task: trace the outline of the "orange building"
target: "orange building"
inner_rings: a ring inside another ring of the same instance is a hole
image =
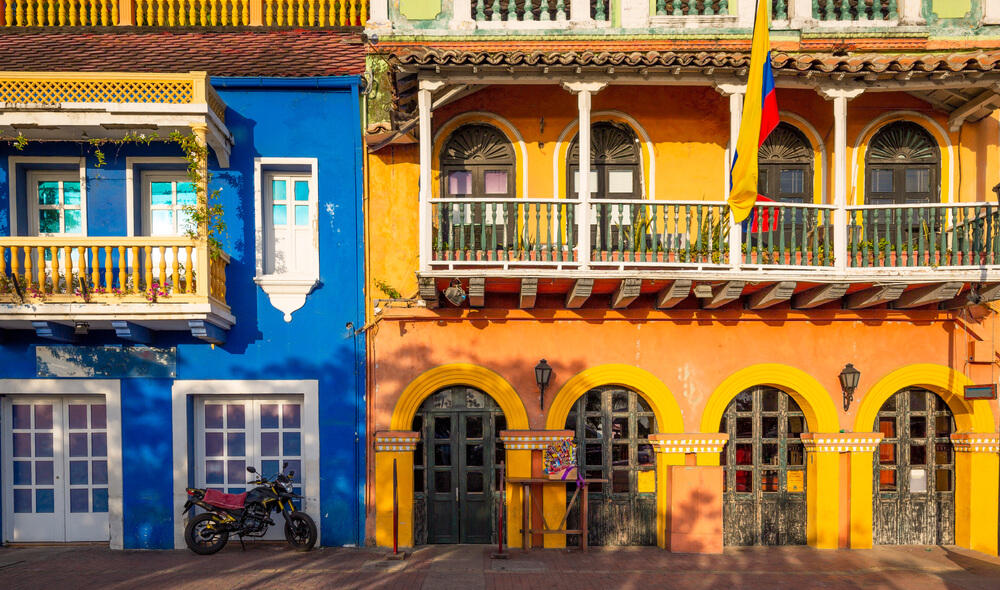
[[[392,121],[370,130],[366,171],[369,298],[369,533],[381,546],[392,545],[393,465],[398,484],[399,544],[497,542],[501,514],[509,546],[562,547],[580,542],[578,531],[582,517],[577,483],[518,481],[545,478],[544,448],[565,441],[574,447],[587,494],[589,544],[655,544],[675,552],[720,552],[725,545],[807,544],[822,548],[863,548],[878,544],[954,544],[998,554],[998,401],[977,398],[965,386],[997,383],[992,300],[1000,298],[1000,214],[993,188],[1000,178],[999,126],[989,85],[1000,79],[999,53],[930,54],[929,43],[900,57],[869,53],[895,41],[856,38],[848,56],[834,39],[789,42],[772,56],[782,123],[760,149],[760,193],[769,199],[746,224],[733,223],[725,202],[730,158],[745,90],[748,39],[601,41],[401,39],[387,35],[378,50],[391,66]],[[552,367],[548,383],[536,378],[536,365]]]

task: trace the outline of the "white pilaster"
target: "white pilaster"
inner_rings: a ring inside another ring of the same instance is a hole
[[[621,0],[621,24],[623,28],[630,29],[649,28],[650,4],[648,0]]]
[[[577,242],[578,258],[582,270],[589,269],[592,246],[590,240],[591,193],[590,186],[591,118],[591,110],[592,96],[604,88],[607,83],[599,82],[575,82],[562,84],[564,88],[578,97],[579,125],[579,179],[578,183],[579,207],[577,218]],[[567,187],[568,194],[572,195],[573,185]],[[568,181],[572,184],[572,177]]]
[[[802,29],[814,25],[815,22],[812,11],[812,0],[790,0],[788,3],[788,16],[790,23],[790,28],[795,29]]]
[[[730,5],[735,4],[737,8],[738,24],[737,26],[741,28],[748,28],[752,29],[754,25],[754,21],[756,5],[757,4],[756,0],[735,0],[735,2],[731,2]]]
[[[917,26],[926,25],[926,20],[921,16],[922,0],[899,0],[898,8],[900,25]],[[1000,23],[1000,0],[983,0],[984,11],[983,20],[983,24],[995,24]],[[993,22],[989,22],[991,5],[993,5]]]
[[[742,108],[746,89],[746,85],[730,84],[715,84],[715,90],[724,96],[729,97],[730,123],[730,137],[725,151],[723,199],[728,200],[731,183],[731,171],[733,151],[739,132],[742,114]],[[742,238],[741,231],[742,227],[731,215],[729,219],[730,227],[730,241],[729,245],[730,263],[735,270],[741,263],[741,246]]]
[[[420,167],[419,182],[419,235],[420,271],[429,271],[431,257],[432,211],[430,200],[432,193],[432,126],[431,121],[432,93],[445,85],[444,81],[438,80],[422,80],[419,82],[418,101],[419,163]]]
[[[391,23],[388,16],[388,7],[390,0],[371,0],[369,5],[370,15],[368,20],[365,24],[366,30],[379,31],[379,32],[391,29]]]
[[[453,17],[449,24],[450,29],[455,30],[471,30],[476,28],[476,24],[472,16],[472,4],[469,0],[462,1],[452,2]]]
[[[590,2],[577,1],[571,3],[570,21],[575,22],[587,22],[591,21],[590,10]],[[610,2],[606,5],[610,7]]]
[[[842,271],[846,271],[848,262],[847,205],[847,105],[848,101],[860,95],[864,90],[860,88],[842,89],[821,88],[817,91],[825,98],[834,102],[834,204],[836,208],[834,214],[834,250],[835,268]]]

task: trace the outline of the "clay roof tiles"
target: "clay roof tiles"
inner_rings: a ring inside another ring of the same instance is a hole
[[[30,33],[0,33],[0,69],[11,71],[150,72],[175,73],[193,71],[205,71],[214,76],[310,77],[361,74],[365,68],[365,50],[356,33],[340,31],[290,30],[242,31],[214,31],[198,30],[135,32],[49,32],[35,30]]]

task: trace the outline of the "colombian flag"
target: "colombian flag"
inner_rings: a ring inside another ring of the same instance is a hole
[[[752,42],[749,76],[744,102],[738,140],[736,144],[731,171],[731,188],[728,202],[736,222],[741,222],[749,215],[757,199],[758,167],[758,149],[778,124],[779,119],[770,54],[769,31],[769,0],[758,0]]]

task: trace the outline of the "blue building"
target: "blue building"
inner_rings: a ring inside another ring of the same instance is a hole
[[[307,512],[317,521],[322,545],[362,544],[364,538],[364,332],[360,76],[364,70],[364,47],[342,31],[70,32],[0,35],[5,72],[0,79],[0,314],[2,539],[9,542],[109,541],[112,548],[182,548],[184,488],[194,484],[236,493],[246,489],[246,465],[271,474],[289,460]]]

